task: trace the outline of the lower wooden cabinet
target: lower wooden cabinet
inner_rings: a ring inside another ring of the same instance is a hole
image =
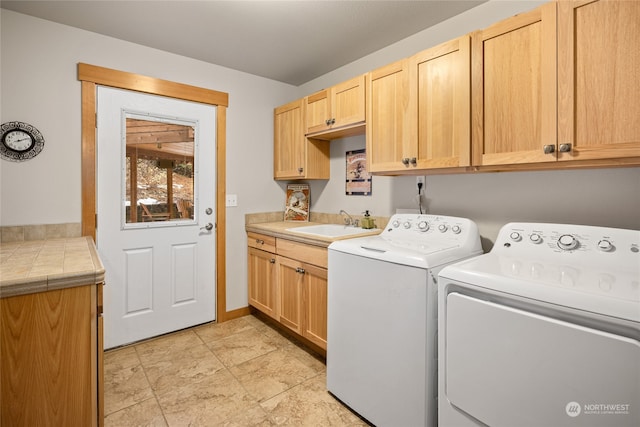
[[[0,299],[0,341],[1,401],[0,426],[57,426],[82,427],[103,425],[102,396],[102,340],[101,303],[102,284],[81,286],[4,298]]]
[[[277,320],[278,318],[277,306],[276,279],[276,255],[273,253],[249,247],[248,258],[248,266],[249,304],[271,317]]]
[[[281,239],[275,239],[273,252],[255,249],[255,241],[268,241],[269,237],[251,233],[249,240],[248,265],[249,304],[257,309],[273,318],[292,331],[308,340],[326,351],[327,327],[327,249]],[[288,256],[278,255],[282,253]]]

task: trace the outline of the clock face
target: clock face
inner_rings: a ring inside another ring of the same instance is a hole
[[[7,133],[4,140],[4,144],[9,148],[16,151],[25,151],[29,149],[33,144],[33,138],[27,133],[23,131],[19,130],[15,130]]]
[[[41,133],[32,125],[22,122],[9,122],[1,124],[0,156],[5,160],[17,162],[27,161],[40,153],[44,146],[44,139]]]

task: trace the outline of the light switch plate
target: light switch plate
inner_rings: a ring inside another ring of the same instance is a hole
[[[237,194],[227,194],[226,197],[226,207],[234,207],[238,206]]]

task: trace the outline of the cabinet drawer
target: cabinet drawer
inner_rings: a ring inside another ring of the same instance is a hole
[[[302,262],[307,263],[321,267],[326,268],[328,264],[327,249],[322,247],[314,246],[282,239],[277,239],[277,254]]]
[[[247,233],[248,246],[251,247],[275,253],[276,251],[276,241],[275,237],[265,235],[251,232]]]

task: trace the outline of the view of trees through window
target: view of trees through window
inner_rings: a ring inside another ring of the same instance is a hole
[[[187,126],[127,118],[127,150],[125,196],[126,223],[158,221],[194,220],[194,188],[193,127]],[[132,211],[131,205],[137,205],[137,209]],[[132,165],[136,166],[132,172]],[[132,203],[132,199],[138,202]]]

